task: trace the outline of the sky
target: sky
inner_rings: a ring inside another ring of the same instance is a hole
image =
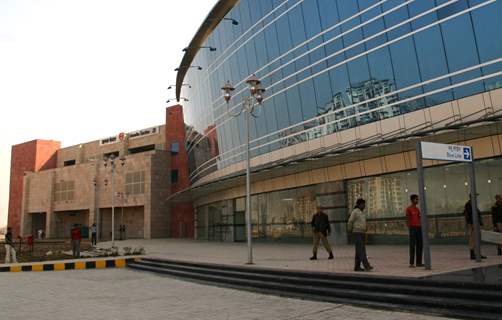
[[[63,147],[165,123],[166,100],[174,96],[174,90],[167,91],[167,87],[175,83],[175,68],[179,65],[183,51],[216,1],[215,0],[6,0],[0,0],[0,228],[7,223],[11,149],[12,145],[36,139],[60,140]]]

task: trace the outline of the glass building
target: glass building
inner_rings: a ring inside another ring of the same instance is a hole
[[[263,104],[257,107],[258,116],[251,121],[251,154],[254,174],[252,194],[253,236],[257,238],[310,238],[308,223],[317,203],[329,213],[338,241],[344,240],[347,214],[358,196],[367,198],[371,232],[375,235],[406,235],[404,213],[410,194],[418,190],[412,154],[417,139],[441,142],[470,144],[481,153],[476,154],[481,210],[488,212],[495,194],[502,192],[500,118],[502,103],[502,1],[478,0],[221,0],[213,8],[190,44],[179,68],[176,95],[188,98],[184,105],[184,115],[187,129],[185,145],[189,159],[191,190],[196,209],[196,234],[199,239],[244,240],[242,184],[245,136],[245,114],[236,115],[248,93],[246,79],[255,73],[267,91]],[[465,165],[427,162],[426,179],[432,237],[453,238],[463,235],[462,212],[467,196]],[[236,89],[229,103],[225,103],[221,88],[228,80]]]

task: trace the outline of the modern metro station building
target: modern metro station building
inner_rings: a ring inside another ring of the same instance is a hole
[[[485,227],[490,227],[489,211],[497,193],[502,193],[502,69],[502,1],[476,0],[429,1],[381,0],[221,0],[212,9],[189,45],[179,67],[177,78],[177,97],[189,99],[184,104],[184,117],[188,128],[186,141],[189,163],[190,188],[171,197],[171,201],[191,199],[195,208],[195,235],[197,239],[220,240],[244,240],[245,182],[245,118],[243,113],[235,117],[249,91],[245,80],[255,73],[266,89],[264,103],[256,109],[258,116],[251,123],[252,234],[255,239],[310,239],[309,223],[317,203],[330,216],[336,243],[347,241],[345,222],[358,197],[366,198],[370,237],[375,240],[397,241],[407,235],[404,213],[411,194],[418,193],[415,147],[418,140],[469,145],[474,149],[479,206],[484,214]],[[424,160],[431,237],[435,239],[459,239],[465,235],[463,207],[468,198],[467,165]],[[235,88],[231,101],[226,104],[221,89],[228,79]]]
[[[358,197],[367,199],[368,231],[371,240],[398,242],[408,236],[404,215],[411,194],[418,193],[415,147],[418,141],[425,141],[469,145],[474,151],[478,197],[486,228],[490,227],[489,211],[495,195],[502,192],[502,1],[488,0],[220,0],[209,13],[185,51],[177,76],[176,94],[183,107],[172,107],[177,113],[176,130],[169,134],[174,122],[167,121],[160,129],[159,141],[154,136],[144,137],[144,143],[128,146],[119,141],[111,147],[94,142],[59,150],[49,171],[14,175],[18,182],[11,186],[11,202],[19,206],[9,217],[9,222],[17,222],[26,232],[42,219],[53,236],[62,232],[57,219],[93,219],[95,208],[102,208],[104,234],[108,234],[110,203],[93,204],[111,196],[94,192],[93,178],[105,179],[104,167],[93,167],[91,159],[118,150],[133,171],[144,171],[144,182],[160,177],[156,186],[149,182],[142,197],[130,196],[124,214],[139,237],[191,237],[202,240],[245,241],[245,114],[236,116],[249,92],[245,81],[254,73],[266,88],[264,103],[256,108],[257,117],[251,121],[252,237],[258,240],[306,240],[311,238],[310,221],[317,204],[330,216],[335,244],[347,242],[346,220]],[[452,241],[463,238],[465,234],[463,208],[469,193],[467,165],[424,160],[431,239]],[[71,206],[65,203],[72,181],[85,181],[86,204]],[[228,80],[235,88],[231,100],[226,104],[221,88]],[[154,144],[155,150],[131,154],[130,150]],[[85,180],[75,179],[80,164]],[[36,192],[48,192],[36,201]],[[75,166],[64,166],[70,160],[75,160]]]

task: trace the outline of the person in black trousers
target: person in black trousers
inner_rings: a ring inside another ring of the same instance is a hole
[[[355,249],[355,260],[354,271],[370,271],[374,268],[370,264],[367,258],[365,241],[366,237],[366,216],[364,210],[366,206],[366,201],[361,198],[357,199],[355,208],[352,211],[348,220],[347,227],[348,231],[352,233],[354,239]],[[361,262],[363,265],[365,269],[361,268]]]
[[[496,203],[495,201],[495,203],[491,210],[492,216],[492,220],[494,231],[502,233],[502,196],[499,194],[495,196]],[[497,253],[500,257],[502,254],[502,246],[499,245],[497,248]]]
[[[469,199],[466,203],[464,207],[464,214],[466,223],[469,233],[469,237],[470,259],[472,260],[476,260],[474,248],[475,250],[475,235],[473,221],[473,217],[471,200]],[[483,226],[483,223],[480,210],[478,208],[477,212],[479,224],[481,226]],[[485,259],[488,257],[484,256],[480,253],[480,254],[481,259]]]
[[[410,254],[409,264],[410,268],[415,268],[415,256],[416,258],[416,266],[419,267],[425,266],[422,263],[422,243],[421,214],[419,208],[417,207],[419,200],[418,195],[414,194],[410,196],[411,205],[406,209],[407,224],[409,229],[409,256]]]
[[[322,208],[318,206],[315,214],[313,215],[311,223],[313,234],[313,255],[309,260],[317,260],[317,249],[321,240],[325,248],[329,255],[328,259],[333,260],[334,256],[332,252],[332,249],[326,237],[330,234],[331,230],[328,215],[322,212]]]

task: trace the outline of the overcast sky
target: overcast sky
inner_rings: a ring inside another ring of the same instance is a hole
[[[61,140],[63,147],[164,123],[166,100],[174,95],[173,90],[169,92],[165,89],[175,81],[174,69],[182,59],[182,47],[187,45],[216,0],[32,0],[0,0],[0,227],[6,224],[7,220],[10,171],[10,153],[12,145],[35,139]]]

